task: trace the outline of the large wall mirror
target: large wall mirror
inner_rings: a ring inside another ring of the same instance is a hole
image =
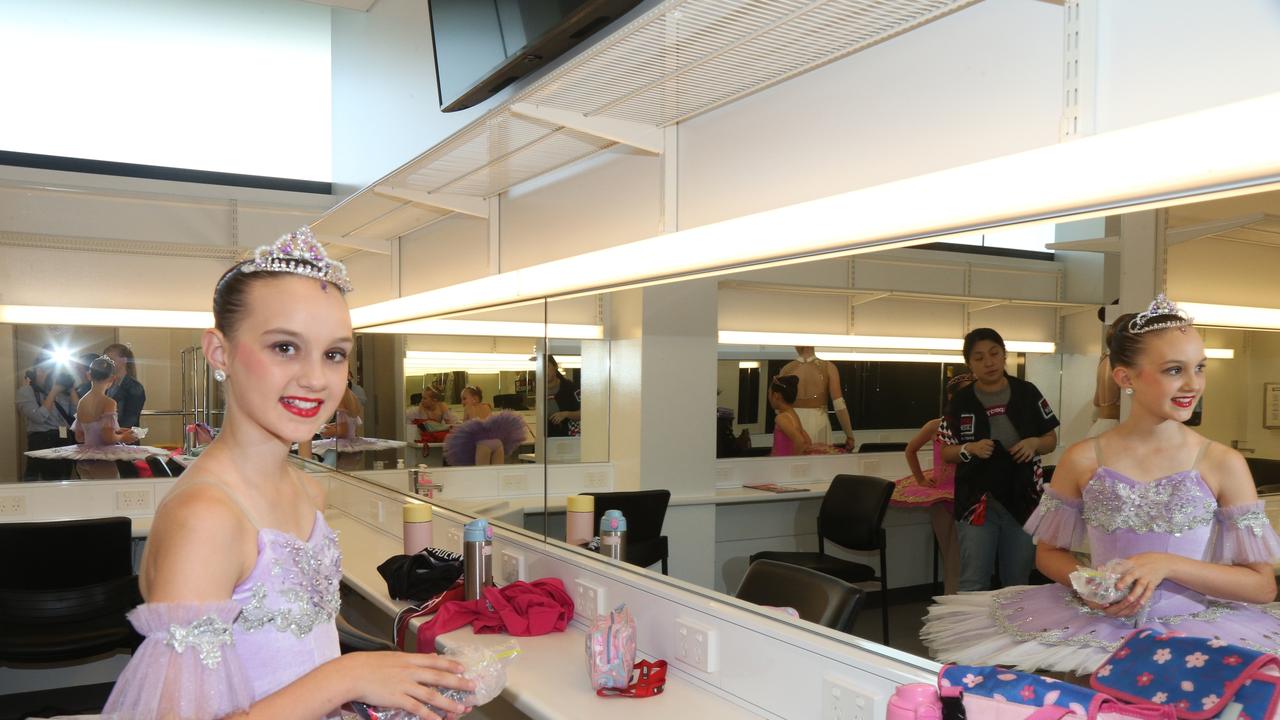
[[[1266,273],[1245,277],[1239,268],[1280,265],[1280,195],[1272,192],[1143,211],[1158,228],[1146,260],[1125,259],[1119,215],[985,233],[926,246],[829,258],[605,295],[599,301],[611,333],[614,490],[670,489],[671,498],[662,532],[667,537],[671,577],[721,597],[735,593],[753,554],[766,551],[813,551],[817,548],[816,517],[826,485],[836,473],[870,474],[894,480],[909,475],[905,445],[944,405],[947,380],[965,369],[958,344],[968,329],[997,328],[1010,347],[1007,372],[1036,384],[1061,420],[1059,449],[1043,459],[1051,466],[1066,446],[1086,438],[1099,414],[1095,401],[1106,323],[1118,313],[1122,262],[1133,272],[1152,273],[1152,254],[1167,264],[1167,290],[1177,301],[1246,306],[1275,305]],[[1280,340],[1272,328],[1246,327],[1229,317],[1198,327],[1209,349],[1207,396],[1194,422],[1208,438],[1239,447],[1250,460],[1257,484],[1280,483],[1270,467],[1280,464],[1280,374]],[[930,513],[924,508],[894,506],[886,517],[890,647],[918,657],[928,657],[918,633],[931,597],[944,591]],[[811,403],[826,434],[826,447],[803,453],[778,448],[768,382],[810,349],[833,370],[856,439],[851,453],[830,392]],[[854,636],[877,644],[883,639],[877,592],[860,618]],[[878,554],[846,551],[827,543],[827,552],[877,568]],[[549,540],[565,537],[554,521],[564,502],[549,491]],[[664,447],[645,442],[669,425],[677,427],[682,441]],[[674,464],[664,459],[690,448],[705,454]],[[934,462],[927,444],[917,456],[925,469]],[[674,393],[649,389],[643,383],[671,384]],[[682,405],[682,395],[697,396],[693,405]]]

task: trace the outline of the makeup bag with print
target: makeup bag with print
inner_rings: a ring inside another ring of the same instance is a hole
[[[1173,707],[1178,717],[1187,720],[1206,720],[1220,717],[1247,718],[1265,720],[1274,717],[1280,695],[1280,660],[1275,655],[1230,644],[1220,639],[1188,636],[1145,628],[1132,632],[1109,659],[1094,672],[1090,682],[1094,688],[1131,702],[1155,702]]]
[[[1143,720],[1172,720],[1176,717],[1171,708],[1146,703],[1132,704],[1121,702],[1104,692],[1037,675],[991,666],[945,665],[940,673],[938,683],[940,688],[960,688],[964,694],[964,704],[969,717],[978,720],[1106,720],[1125,718],[1135,718]]]

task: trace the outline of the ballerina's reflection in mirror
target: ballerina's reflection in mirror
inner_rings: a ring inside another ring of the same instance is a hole
[[[808,436],[815,445],[831,446],[831,429],[827,411],[829,404],[833,407],[845,437],[844,448],[849,451],[854,450],[854,438],[851,421],[841,387],[839,373],[833,364],[817,357],[813,346],[796,346],[797,358],[783,367],[778,376],[794,376],[798,378],[797,397],[793,404],[795,412]]]

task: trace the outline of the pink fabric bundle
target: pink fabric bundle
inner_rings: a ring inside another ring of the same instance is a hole
[[[468,601],[444,602],[434,617],[419,627],[417,648],[425,652],[434,651],[436,637],[469,624],[478,635],[504,632],[512,636],[527,637],[562,631],[573,618],[574,604],[559,578],[547,578],[529,582],[517,581],[501,588],[486,587],[480,599]]]

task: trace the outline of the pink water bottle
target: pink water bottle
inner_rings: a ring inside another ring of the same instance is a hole
[[[899,686],[889,700],[887,705],[886,720],[940,720],[942,716],[941,702],[935,689],[932,685],[921,683],[915,683]]]
[[[567,544],[581,547],[591,542],[595,535],[594,512],[594,496],[586,495],[571,495],[566,498],[567,509],[566,516],[566,540]]]
[[[431,505],[420,503],[406,503],[403,507],[403,531],[404,551],[405,555],[413,555],[432,545],[433,541],[432,522],[433,514]]]

